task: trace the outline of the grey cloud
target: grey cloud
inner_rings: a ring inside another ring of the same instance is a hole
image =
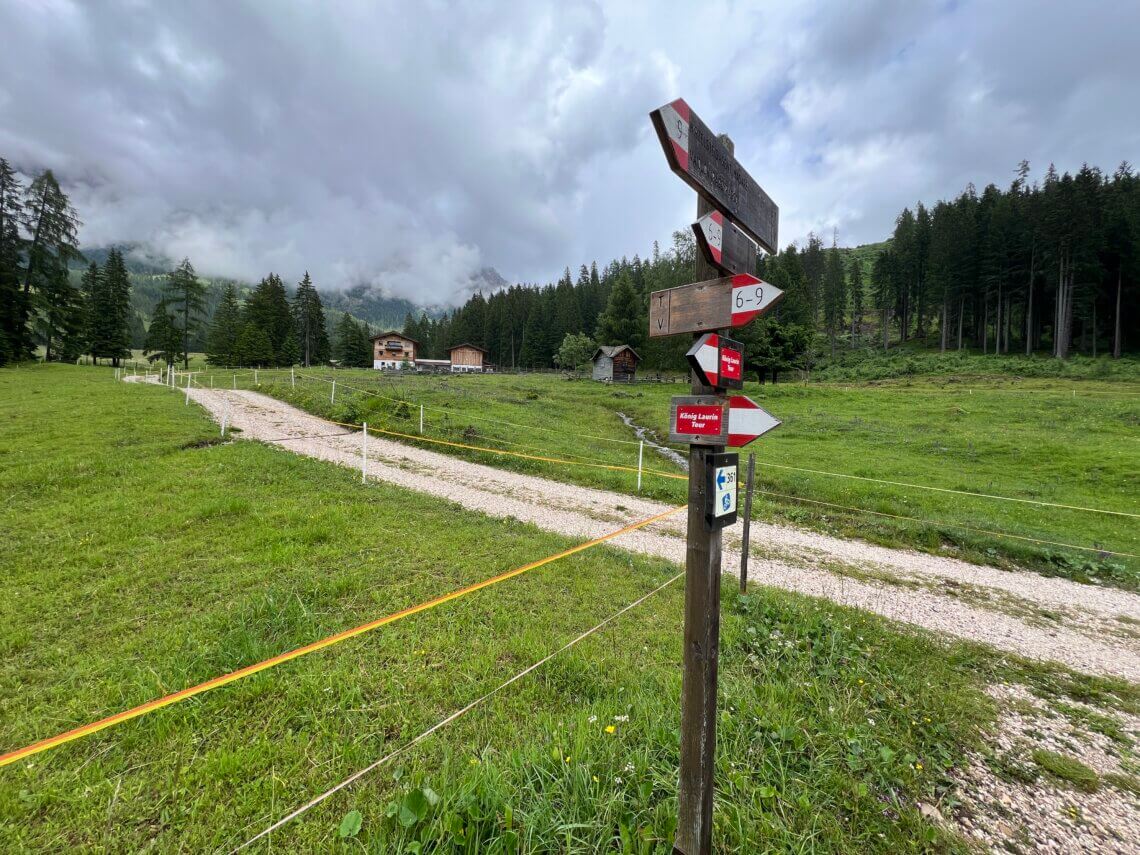
[[[51,166],[68,179],[90,243],[143,240],[175,258],[188,253],[202,271],[254,279],[273,269],[293,279],[309,268],[323,288],[370,282],[427,303],[460,299],[470,272],[492,265],[512,280],[549,280],[566,265],[640,252],[689,223],[693,193],[668,173],[645,114],[682,94],[715,129],[733,134],[740,157],[782,207],[782,242],[837,226],[842,243],[880,239],[901,205],[953,194],[968,180],[1006,182],[1019,159],[1071,168],[1086,159],[1110,168],[1140,144],[1140,120],[1127,99],[1140,70],[1129,38],[1140,28],[1140,10],[1114,3],[1083,4],[1078,16],[1069,4],[904,2],[751,4],[709,0],[694,17],[692,3],[630,4],[337,3],[233,2],[80,4],[54,0],[0,5],[0,152],[27,169]]]

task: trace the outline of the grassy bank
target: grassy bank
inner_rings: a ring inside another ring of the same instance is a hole
[[[1140,561],[1123,553],[1140,554],[1140,529],[1134,519],[1048,505],[1066,505],[1135,513],[1140,506],[1140,449],[1134,440],[1140,420],[1140,393],[1129,382],[951,376],[858,384],[750,384],[744,391],[783,421],[783,425],[754,445],[758,462],[757,517],[990,563],[1026,566],[1048,574],[1134,589],[1140,586]],[[636,468],[638,449],[619,412],[663,437],[667,432],[669,396],[683,392],[680,384],[644,384],[620,388],[552,375],[440,377],[434,376],[383,377],[364,371],[309,372],[292,388],[288,372],[259,372],[259,389],[322,416],[418,436],[420,403],[425,405],[425,438],[514,452],[502,456],[456,446],[432,445],[435,449],[493,465],[628,493],[636,490],[636,472],[601,469],[598,464]],[[643,495],[683,502],[683,482],[651,473],[643,477]],[[680,469],[648,449],[645,466],[676,477]],[[253,388],[253,374],[238,375],[239,387]],[[231,375],[218,373],[213,382],[232,385]],[[560,463],[529,459],[517,455],[559,458]],[[332,377],[339,383],[335,402],[330,400]],[[965,495],[980,492],[1021,502]]]
[[[360,485],[352,472],[253,443],[212,444],[216,426],[167,390],[104,382],[77,368],[0,371],[0,486],[9,497],[0,514],[4,550],[0,595],[0,749],[20,746],[559,550],[570,542],[516,523],[485,519],[432,499],[377,485]],[[600,547],[385,628],[0,770],[0,850],[200,850],[233,846],[672,577],[676,567]],[[759,591],[744,599],[725,591],[716,839],[723,851],[820,849],[830,851],[963,850],[959,840],[919,817],[915,803],[953,803],[949,772],[993,714],[979,686],[1013,668],[969,645],[943,643],[871,616],[789,595]],[[343,839],[378,852],[448,841],[441,851],[669,851],[675,805],[682,588],[675,584],[406,754],[277,833],[272,843],[287,850],[329,851]],[[1108,685],[1029,668],[1025,673],[1081,698]]]

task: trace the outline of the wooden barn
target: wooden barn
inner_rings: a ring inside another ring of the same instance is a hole
[[[597,381],[612,382],[630,382],[634,380],[637,366],[641,359],[637,353],[629,345],[618,345],[614,346],[600,346],[595,352],[592,358],[593,366],[592,378]]]
[[[452,373],[483,372],[487,363],[485,358],[488,353],[485,349],[469,343],[462,343],[448,348]]]

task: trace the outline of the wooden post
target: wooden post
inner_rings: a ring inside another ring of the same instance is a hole
[[[363,423],[362,442],[362,469],[361,482],[366,484],[367,464],[367,446],[368,430],[367,423]]]
[[[291,385],[294,390],[295,388],[295,368],[291,365]]]
[[[420,407],[419,429],[419,433],[423,436],[424,430],[424,406],[422,403]]]
[[[335,402],[336,379],[333,379],[332,384],[330,398],[330,404],[336,403]]]
[[[681,855],[710,855],[712,850],[713,785],[716,736],[716,702],[719,649],[719,608],[721,573],[721,533],[706,522],[705,511],[709,456],[722,450],[714,446],[690,444],[689,473],[680,757],[678,800],[678,824],[673,853]],[[718,273],[698,252],[696,261],[695,282],[717,278]],[[696,371],[691,371],[691,390],[694,395],[714,395],[715,389],[705,386]],[[714,208],[698,196],[697,220]],[[720,138],[731,156],[734,152],[732,141],[723,134]]]
[[[749,456],[746,483],[746,492],[745,496],[741,554],[740,593],[745,595],[747,586],[747,575],[749,556],[750,526],[754,481],[755,455],[753,451]]]

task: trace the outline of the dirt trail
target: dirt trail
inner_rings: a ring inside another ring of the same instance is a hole
[[[787,527],[753,522],[750,581],[820,597],[957,637],[978,641],[1030,658],[1056,661],[1082,671],[1140,681],[1140,595],[1022,572],[1011,572],[911,551],[891,549]],[[632,497],[501,470],[372,436],[368,438],[368,477],[446,499],[494,517],[512,517],[573,538],[590,539],[664,510],[669,506]],[[258,392],[191,388],[189,395],[220,421],[228,409],[230,424],[240,429],[242,438],[262,440],[301,454],[355,468],[360,468],[362,436]],[[684,516],[680,514],[611,541],[615,546],[684,563]],[[739,525],[725,531],[724,566],[728,573],[739,568]]]

